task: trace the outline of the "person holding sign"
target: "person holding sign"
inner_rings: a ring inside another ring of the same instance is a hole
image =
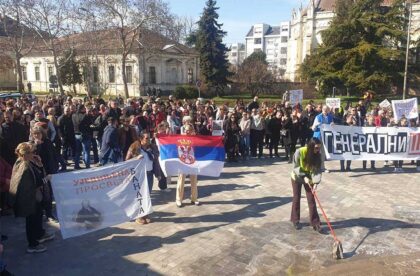
[[[333,116],[330,112],[330,110],[328,106],[323,106],[322,109],[322,113],[318,114],[315,118],[314,122],[312,126],[312,130],[314,131],[313,137],[316,138],[321,141],[321,136],[320,125],[325,124],[332,124],[333,122]],[[321,151],[322,159],[325,160],[325,154],[324,149],[322,146]],[[326,172],[327,173],[329,173],[329,170],[325,169],[322,161],[322,170]]]
[[[297,230],[301,229],[300,218],[300,204],[302,185],[305,189],[309,210],[310,222],[314,230],[321,233],[320,220],[317,210],[316,203],[311,188],[312,187],[319,184],[321,180],[321,171],[323,160],[321,153],[322,142],[316,138],[312,138],[308,143],[306,147],[299,148],[295,153],[293,159],[293,169],[291,175],[291,180],[293,191],[293,200],[291,214],[291,221],[295,229]]]

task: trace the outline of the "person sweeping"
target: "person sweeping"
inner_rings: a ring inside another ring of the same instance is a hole
[[[317,185],[320,184],[323,164],[322,165],[323,159],[320,152],[322,144],[320,140],[316,138],[312,138],[308,143],[306,147],[301,148],[295,152],[293,160],[293,170],[291,175],[291,179],[293,190],[293,201],[291,215],[291,221],[295,229],[297,230],[301,229],[300,218],[300,204],[302,184],[305,189],[309,208],[310,223],[315,231],[322,234],[322,230],[320,226],[320,219],[317,210],[316,202],[318,202],[319,208],[320,208],[334,239],[332,253],[333,259],[343,259],[343,250],[341,242],[337,237],[322,207],[317,195],[316,190]]]
[[[293,160],[293,170],[291,174],[291,180],[293,191],[293,200],[291,214],[291,221],[295,229],[297,230],[301,229],[300,218],[300,204],[302,185],[305,189],[309,210],[310,222],[314,230],[320,233],[322,232],[320,225],[320,219],[318,214],[315,200],[313,195],[311,186],[319,184],[321,180],[321,169],[323,166],[323,160],[321,156],[321,147],[322,145],[320,140],[316,138],[311,138],[306,146],[300,148],[295,152]]]

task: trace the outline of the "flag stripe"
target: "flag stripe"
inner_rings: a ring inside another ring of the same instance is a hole
[[[216,147],[194,147],[194,157],[195,157],[197,161],[214,160],[220,161],[224,161],[225,157],[225,152],[224,148]],[[176,145],[170,144],[162,145],[161,143],[160,148],[160,156],[161,160],[173,159],[177,159],[179,158],[178,153],[178,149]]]
[[[166,145],[170,144],[177,145],[179,140],[184,140],[186,139],[191,141],[193,147],[224,147],[223,140],[224,139],[220,136],[206,136],[196,135],[192,136],[180,135],[171,135],[167,136],[159,136],[158,138],[160,146],[161,145]]]

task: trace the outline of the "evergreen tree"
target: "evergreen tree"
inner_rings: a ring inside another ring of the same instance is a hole
[[[229,64],[226,55],[228,49],[222,41],[222,40],[226,33],[221,29],[222,25],[217,22],[219,16],[217,12],[218,8],[215,0],[207,0],[202,16],[198,22],[198,29],[196,33],[194,33],[195,39],[191,39],[200,55],[200,71],[208,88],[215,88],[217,93],[221,92],[228,82],[227,77],[231,74],[228,70]]]
[[[64,85],[69,86],[73,86],[73,91],[75,95],[76,93],[76,89],[75,85],[77,84],[81,84],[83,81],[79,63],[76,59],[76,51],[73,49],[69,50],[68,50],[64,53],[64,57],[59,60],[59,66],[61,81]]]
[[[373,90],[379,93],[388,93],[392,85],[401,85],[404,68],[405,29],[406,27],[405,12],[402,0],[397,0],[389,7],[385,7],[382,0],[359,0],[353,1],[339,0],[337,3],[336,16],[331,23],[330,27],[322,33],[323,44],[317,50],[314,55],[307,57],[301,68],[302,77],[307,80],[317,81],[323,94],[327,94],[334,87],[348,88],[354,92]]]

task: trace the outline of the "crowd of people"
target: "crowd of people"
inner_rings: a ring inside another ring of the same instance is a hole
[[[1,207],[4,211],[9,206],[6,197],[12,187],[16,188],[23,181],[32,185],[26,185],[33,197],[26,198],[16,193],[11,203],[15,205],[15,214],[26,218],[28,242],[28,252],[41,252],[46,250],[39,242],[53,239],[52,235],[43,231],[41,222],[43,214],[50,220],[57,221],[53,211],[53,196],[49,176],[72,169],[77,170],[119,162],[135,158],[146,158],[148,189],[153,190],[153,182],[156,177],[160,190],[167,190],[171,178],[164,176],[158,162],[159,151],[155,140],[156,134],[207,135],[214,135],[213,128],[222,122],[227,163],[256,158],[275,158],[292,164],[295,148],[305,146],[312,137],[320,138],[320,124],[330,124],[373,127],[396,126],[418,127],[419,121],[403,119],[395,121],[391,110],[373,106],[369,109],[370,101],[361,101],[353,107],[351,103],[331,111],[325,104],[311,102],[304,106],[299,104],[292,106],[286,98],[277,103],[260,102],[257,96],[247,105],[239,98],[233,107],[226,103],[218,106],[211,100],[180,100],[170,96],[166,100],[152,96],[145,98],[132,98],[125,101],[120,97],[106,101],[100,97],[79,99],[66,96],[48,96],[42,99],[33,99],[24,95],[19,98],[0,100],[0,173]],[[182,208],[185,175],[179,175],[178,179],[176,205]],[[192,191],[191,200],[193,204],[198,205],[197,176],[190,176]],[[341,161],[341,171],[351,170],[351,161]],[[395,172],[402,172],[403,161],[394,161]],[[139,218],[138,223],[145,224],[151,222],[149,217]],[[371,169],[376,169],[375,162],[371,161]],[[367,170],[367,162],[363,161],[363,168]],[[416,161],[416,167],[420,171],[420,162]],[[322,171],[328,172],[322,161]],[[40,192],[42,199],[36,199]]]

